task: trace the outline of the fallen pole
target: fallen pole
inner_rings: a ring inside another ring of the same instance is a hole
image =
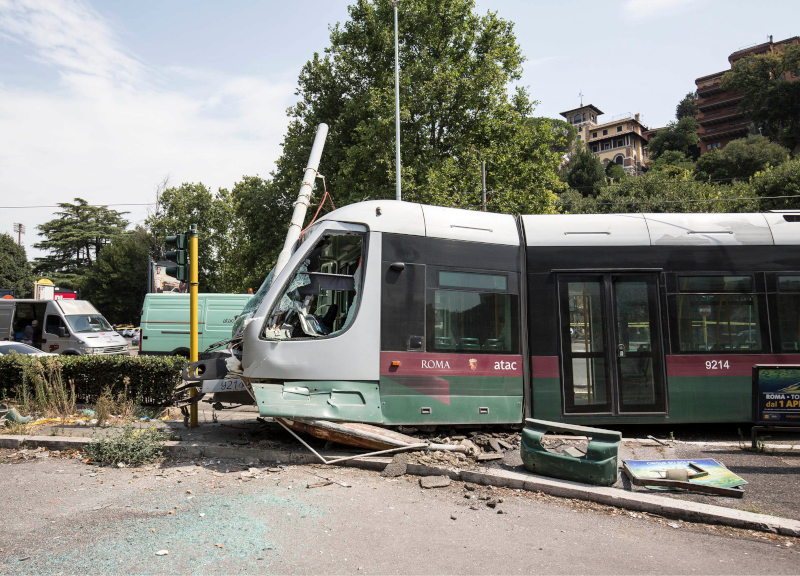
[[[359,458],[374,456],[405,451],[426,449],[430,446],[426,443],[413,444],[385,450],[331,460],[327,460],[320,454],[316,451],[297,434],[279,419],[274,419],[285,429],[289,432],[319,459],[324,464],[329,465],[354,459]]]

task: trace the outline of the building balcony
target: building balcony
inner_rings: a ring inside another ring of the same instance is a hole
[[[744,118],[748,115],[741,112],[734,108],[735,109],[727,109],[711,114],[704,115],[696,119],[701,126],[710,126]]]
[[[718,109],[738,104],[743,99],[743,95],[739,93],[735,94],[726,93],[703,101],[698,100],[696,104],[699,111],[702,112],[709,112]]]
[[[724,93],[726,91],[723,90],[718,82],[717,82],[708,86],[698,86],[696,92],[697,90],[698,97],[702,98],[709,97]]]
[[[716,140],[722,138],[739,137],[746,136],[749,132],[749,127],[751,123],[749,121],[739,124],[731,124],[727,126],[721,126],[709,129],[702,132],[698,132],[698,135],[701,141]]]

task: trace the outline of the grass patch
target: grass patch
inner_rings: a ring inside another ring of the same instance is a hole
[[[123,463],[127,465],[139,465],[154,462],[163,457],[164,453],[163,442],[168,439],[166,435],[153,428],[138,430],[130,425],[126,425],[121,433],[100,438],[96,438],[86,446],[85,452],[92,460],[106,464],[114,464]]]
[[[5,426],[3,432],[4,434],[13,435],[26,435],[28,427],[27,424],[19,423],[8,420],[5,420]]]

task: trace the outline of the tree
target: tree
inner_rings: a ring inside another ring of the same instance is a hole
[[[605,181],[606,174],[602,162],[588,150],[584,148],[571,157],[567,167],[567,182],[570,188],[578,190],[584,197],[593,194]]]
[[[800,69],[800,45],[790,45],[781,50],[738,60],[732,70],[723,76],[721,87],[727,91],[743,93],[743,98],[738,108],[751,116],[756,124],[774,141],[790,149],[795,157],[800,153],[800,81],[791,81]]]
[[[123,233],[113,237],[110,244],[103,249],[92,267],[86,272],[84,284],[84,297],[92,302],[111,323],[138,323],[145,295],[147,291],[148,273],[148,259],[151,243],[148,233],[141,227],[137,227],[134,231]]]
[[[227,273],[231,283],[244,291],[248,288],[256,290],[264,279],[283,246],[287,228],[293,211],[293,200],[287,192],[279,189],[274,182],[255,176],[245,176],[231,189],[231,198],[237,224],[235,232],[234,251],[228,259],[230,263]],[[320,201],[320,195],[316,194],[316,200]]]
[[[766,198],[760,201],[759,210],[764,211],[779,209],[800,209],[800,158],[794,158],[773,169],[755,174],[750,184],[755,197]]]
[[[30,263],[27,260],[25,249],[17,244],[11,236],[5,233],[0,233],[0,288],[15,290],[16,297],[30,297],[33,290],[33,275]]]
[[[661,154],[652,164],[652,170],[661,171],[665,171],[675,173],[693,169],[694,165],[692,158],[681,152],[669,150]]]
[[[93,264],[98,255],[111,238],[125,230],[128,222],[122,218],[125,212],[119,212],[103,206],[91,206],[82,198],[74,198],[74,204],[58,203],[62,210],[55,213],[58,217],[37,227],[39,231],[38,235],[46,239],[34,245],[35,248],[51,252],[46,257],[36,257],[35,270],[37,274],[48,276],[62,284],[76,288],[80,287],[81,279],[78,275]]]
[[[484,159],[491,168],[492,210],[547,210],[553,191],[563,188],[556,173],[562,155],[550,149],[553,138],[552,124],[526,125],[535,105],[521,87],[509,94],[509,85],[520,79],[524,60],[513,32],[513,24],[491,12],[478,16],[473,0],[405,0],[399,4],[401,91],[403,199],[407,200],[475,208],[480,204],[479,161]],[[331,45],[303,66],[299,79],[299,103],[288,110],[291,120],[272,181],[278,192],[293,196],[299,185],[317,125],[323,121],[331,126],[320,169],[338,205],[368,199],[395,197],[394,133],[394,71],[393,14],[390,2],[375,0],[357,0],[349,9],[350,20],[330,28]],[[511,173],[524,164],[527,180]]]
[[[661,130],[654,136],[650,140],[648,144],[648,154],[652,162],[655,161],[664,153],[668,151],[675,151],[680,152],[685,156],[692,154],[697,150],[696,144],[699,140],[697,133],[699,125],[693,116],[685,116],[675,122],[670,122],[665,129]]]
[[[620,165],[614,162],[609,162],[605,168],[605,172],[606,176],[616,182],[627,176],[625,169]]]
[[[154,214],[146,219],[146,225],[151,233],[159,239],[159,245],[154,248],[152,256],[156,261],[164,258],[164,240],[167,235],[188,231],[190,224],[197,224],[199,229],[198,246],[199,267],[198,271],[199,291],[204,292],[224,292],[236,288],[228,283],[229,276],[225,272],[225,267],[228,256],[235,247],[236,239],[234,235],[236,220],[230,194],[226,189],[220,189],[215,196],[203,183],[184,183],[180,186],[167,188],[158,196],[158,207]]]
[[[695,172],[697,180],[717,180],[738,178],[743,179],[749,178],[758,172],[763,171],[770,167],[778,166],[789,159],[789,151],[779,144],[772,142],[767,138],[759,135],[751,135],[744,139],[739,139],[732,141],[722,150],[715,150],[700,157],[697,161],[695,168]]]
[[[696,92],[690,92],[680,101],[676,108],[676,117],[678,121],[685,117],[690,117],[694,118],[698,113],[698,109],[696,103],[698,97]]]

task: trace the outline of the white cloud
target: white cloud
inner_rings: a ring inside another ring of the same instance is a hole
[[[628,0],[624,6],[624,10],[631,16],[638,18],[642,18],[650,16],[658,12],[662,12],[694,1],[696,0]]]
[[[288,121],[284,109],[295,100],[293,83],[272,83],[261,77],[229,77],[213,71],[150,66],[122,48],[111,26],[89,6],[79,0],[0,0],[0,34],[13,41],[13,49],[58,72],[58,85],[33,88],[0,83],[0,185],[3,205],[55,204],[80,196],[92,203],[134,203],[151,201],[153,186],[169,173],[173,184],[185,181],[201,181],[211,187],[230,187],[243,175],[266,174],[273,168]],[[34,226],[51,217],[52,210],[1,211],[3,228],[20,221],[28,226],[27,245],[34,243]],[[131,221],[141,220],[147,211],[143,208],[131,208]]]

